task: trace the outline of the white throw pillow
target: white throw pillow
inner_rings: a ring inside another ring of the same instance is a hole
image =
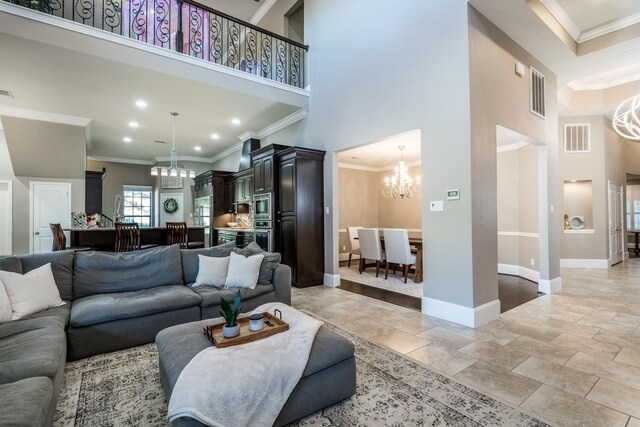
[[[225,288],[246,288],[255,289],[258,279],[261,265],[264,255],[259,254],[247,257],[233,252],[230,255],[230,259],[227,277],[226,279]]]
[[[12,309],[12,320],[16,320],[24,317],[47,309],[64,305],[55,282],[50,263],[48,263],[23,275],[16,273],[0,271],[0,279],[3,283],[10,300]]]
[[[0,281],[0,322],[10,321],[12,317],[12,309],[10,301],[4,285],[2,281]]]
[[[198,254],[199,262],[199,267],[196,281],[193,286],[209,285],[220,288],[225,286],[230,259],[230,257],[211,257]]]

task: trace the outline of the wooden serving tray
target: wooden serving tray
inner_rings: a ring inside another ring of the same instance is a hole
[[[289,329],[289,324],[269,313],[263,313],[263,329],[255,332],[249,330],[249,317],[238,318],[237,321],[240,326],[240,334],[232,338],[227,338],[223,337],[223,330],[224,322],[219,324],[204,327],[204,333],[207,337],[216,347],[221,348],[237,345],[244,344],[266,338],[285,331]],[[274,326],[269,326],[266,321],[270,321]]]

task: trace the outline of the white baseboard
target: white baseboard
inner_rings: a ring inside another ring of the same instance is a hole
[[[422,312],[427,315],[436,317],[466,326],[475,328],[483,325],[500,317],[500,302],[498,299],[474,308],[459,305],[427,297],[423,297],[422,302]]]
[[[518,276],[523,278],[537,283],[540,278],[540,272],[524,267],[518,265],[502,264],[498,263],[498,274],[504,274]]]
[[[609,267],[609,261],[606,259],[560,259],[560,268],[605,268],[605,269]]]
[[[558,277],[550,280],[541,279],[538,283],[538,291],[547,294],[558,292],[562,290],[562,277]]]
[[[340,286],[340,275],[338,274],[331,274],[325,273],[324,276],[323,281],[323,285],[329,287],[335,288]]]

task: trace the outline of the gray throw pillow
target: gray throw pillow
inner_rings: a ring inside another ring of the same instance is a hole
[[[185,249],[181,250],[183,276],[185,284],[190,284],[195,282],[199,271],[199,262],[198,255],[202,255],[212,257],[228,257],[232,251],[236,248],[235,242],[229,242],[224,244],[208,248],[194,249]]]
[[[0,270],[14,273],[23,274],[22,265],[19,258],[15,256],[0,256]]]
[[[274,270],[280,264],[281,256],[279,253],[271,253],[264,251],[257,243],[253,242],[243,249],[234,248],[233,252],[240,254],[246,257],[259,254],[264,255],[260,269],[258,280],[258,284],[265,285],[271,284]]]

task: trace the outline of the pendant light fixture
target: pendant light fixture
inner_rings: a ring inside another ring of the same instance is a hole
[[[624,138],[633,141],[640,142],[640,95],[637,95],[624,101],[619,105],[615,112],[612,123],[616,132]]]
[[[170,167],[158,166],[153,166],[150,172],[152,176],[165,176],[187,178],[195,178],[195,172],[194,170],[178,167],[177,162],[176,137],[176,130],[175,125],[176,117],[180,114],[176,112],[171,112],[173,119],[173,137],[170,162]]]
[[[397,147],[400,151],[400,160],[397,168],[395,168],[394,173],[391,177],[385,177],[384,182],[385,182],[383,192],[384,198],[409,198],[413,196],[420,197],[421,185],[421,175],[415,176],[415,180],[409,175],[408,168],[403,160],[403,151],[406,147],[404,145]]]

